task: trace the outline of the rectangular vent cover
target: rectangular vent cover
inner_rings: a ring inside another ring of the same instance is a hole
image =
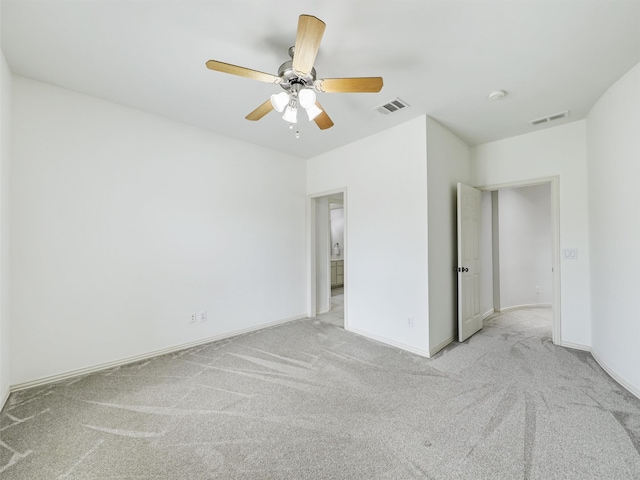
[[[529,121],[529,123],[533,126],[542,124],[557,120],[563,118],[568,117],[569,115],[569,111],[566,111],[558,113],[549,116]]]
[[[394,113],[410,106],[408,104],[399,98],[395,98],[382,105],[376,107],[376,110],[382,114],[386,115],[389,114]]]

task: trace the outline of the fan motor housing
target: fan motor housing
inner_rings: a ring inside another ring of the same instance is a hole
[[[281,65],[278,70],[278,75],[282,80],[280,86],[287,91],[291,90],[291,86],[296,83],[301,84],[304,86],[313,86],[316,79],[316,71],[314,67],[308,75],[300,75],[296,72],[294,70],[292,66],[292,60],[289,60]]]

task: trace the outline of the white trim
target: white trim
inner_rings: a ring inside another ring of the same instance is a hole
[[[317,285],[316,258],[316,198],[308,197],[306,208],[307,208],[307,281],[307,317],[315,317],[317,314],[317,305],[316,301],[317,293],[316,289]]]
[[[552,294],[553,298],[552,303],[553,312],[552,337],[552,342],[558,343],[562,343],[561,314],[561,278],[560,255],[560,184],[560,176],[552,177],[550,182],[551,198],[551,223],[552,257]]]
[[[552,176],[548,177],[542,177],[534,179],[517,181],[513,182],[508,182],[499,184],[495,184],[483,186],[476,186],[476,188],[482,191],[491,191],[510,188],[515,188],[539,185],[549,183],[553,183],[553,181],[557,181],[559,177],[557,176]]]
[[[370,339],[403,350],[428,358],[430,358],[430,353],[427,351],[403,344],[403,343],[393,341],[362,330],[350,328],[348,329],[344,329],[351,332]]]
[[[2,410],[6,404],[11,392],[11,389],[9,388],[8,387],[0,399],[0,411],[2,411]]]
[[[447,346],[455,340],[455,336],[452,336],[446,339],[435,347],[434,348],[430,348],[430,353],[429,358],[433,357],[435,355],[441,350]]]
[[[305,313],[247,328],[221,334],[157,350],[138,355],[132,356],[109,362],[50,376],[42,377],[38,379],[10,386],[10,393],[15,392],[29,388],[46,385],[71,378],[80,376],[136,362],[150,358],[171,353],[201,345],[252,332],[275,326],[308,317]]]
[[[491,240],[492,272],[492,292],[494,312],[499,311],[501,304],[500,277],[500,234],[499,197],[498,190],[490,191],[491,197]]]
[[[552,304],[546,303],[542,303],[538,304],[525,304],[513,306],[505,307],[495,311],[497,312],[495,313],[505,313],[510,311],[522,309],[541,308],[552,308]]]
[[[552,342],[557,345],[562,344],[561,311],[561,279],[560,246],[560,189],[559,184],[560,180],[560,176],[552,176],[506,183],[480,186],[474,187],[482,191],[493,191],[508,188],[513,188],[540,185],[550,183],[551,219],[552,257],[552,280],[553,300],[552,305],[553,311],[552,334]]]
[[[482,315],[482,319],[483,321],[495,313],[496,313],[496,310],[493,308],[492,308],[486,312]]]
[[[614,371],[611,367],[610,368],[594,350],[590,350],[591,355],[593,356],[596,361],[603,369],[610,376],[618,383],[627,390],[640,399],[640,390],[630,382],[625,379]]]
[[[559,346],[566,348],[590,352],[591,354],[591,349],[589,346],[580,344],[576,344],[571,342],[562,342]]]

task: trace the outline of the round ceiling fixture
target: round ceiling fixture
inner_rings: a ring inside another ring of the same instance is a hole
[[[503,90],[499,90],[492,92],[487,96],[488,100],[492,101],[496,101],[500,100],[506,96],[507,92]]]

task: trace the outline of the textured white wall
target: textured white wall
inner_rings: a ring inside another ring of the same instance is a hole
[[[12,193],[12,385],[286,319],[305,314],[305,161],[27,79],[14,77],[14,116]],[[190,312],[207,310],[208,322],[189,325]]]
[[[591,344],[590,307],[588,299],[590,295],[587,196],[586,128],[585,121],[579,121],[503,140],[480,145],[474,148],[475,185],[484,186],[520,182],[559,175],[560,221],[560,248],[578,248],[579,259],[561,261],[561,341],[589,348]]]
[[[451,341],[457,334],[457,274],[453,270],[457,263],[457,183],[472,185],[470,157],[470,148],[451,132],[436,121],[428,117],[427,122],[428,241],[429,303],[429,325],[430,351],[434,353]]]
[[[422,354],[428,354],[429,340],[427,282],[427,203],[426,180],[426,133],[425,116],[319,156],[307,161],[307,192],[312,195],[347,187],[345,202],[347,206],[347,236],[345,309],[349,329]],[[414,327],[407,326],[409,316],[413,317]]]
[[[552,304],[551,206],[550,201],[550,184],[543,184],[534,186],[507,189],[503,189],[498,192],[499,215],[500,285],[501,308],[540,304]],[[536,287],[540,287],[540,293],[536,293]]]
[[[2,53],[0,68],[0,409],[9,392],[10,379],[10,284],[9,280],[10,266],[9,220],[10,164],[12,120],[12,74]]]
[[[591,277],[591,293],[593,352],[602,363],[640,397],[640,296],[640,190],[637,185],[640,174],[640,65],[638,65],[608,90],[599,100],[588,115],[587,124],[589,183],[589,210]]]

